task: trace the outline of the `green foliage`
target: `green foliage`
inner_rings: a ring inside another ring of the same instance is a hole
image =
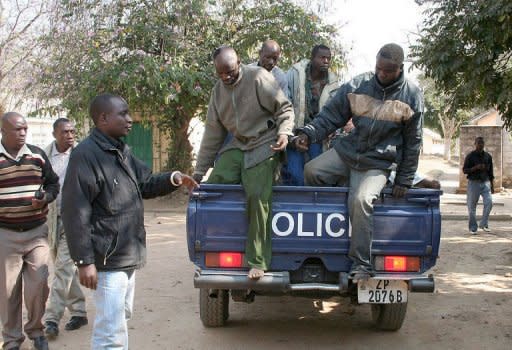
[[[204,118],[211,88],[215,82],[211,53],[219,45],[231,45],[237,50],[243,63],[257,61],[257,52],[262,41],[270,37],[282,44],[284,68],[303,57],[308,57],[312,47],[318,43],[330,44],[338,55],[338,65],[344,65],[344,53],[335,43],[335,28],[322,24],[319,18],[285,0],[225,0],[221,1],[191,0],[182,1],[158,0],[88,1],[62,0],[54,20],[53,31],[43,39],[46,48],[47,58],[40,62],[40,73],[37,80],[42,92],[40,99],[47,102],[49,111],[67,111],[70,117],[79,121],[87,120],[88,102],[98,93],[111,92],[124,96],[132,111],[146,119],[156,120],[162,130],[168,132],[171,138],[170,163],[185,170],[190,167],[190,148],[187,132],[191,117],[198,116]]]
[[[452,138],[458,134],[460,127],[474,115],[472,110],[467,110],[461,109],[453,110],[452,105],[453,98],[437,88],[433,79],[424,77],[419,77],[420,85],[424,91],[425,109],[424,118],[425,126],[437,131],[444,137]]]
[[[485,1],[481,0],[428,0],[420,2],[431,5],[426,11],[420,38],[418,44],[412,47],[412,54],[416,60],[416,65],[425,72],[426,76],[434,79],[437,85],[450,99],[448,103],[452,112],[458,109],[468,109],[478,106],[496,106],[503,116],[507,129],[512,129],[512,2],[508,0]]]

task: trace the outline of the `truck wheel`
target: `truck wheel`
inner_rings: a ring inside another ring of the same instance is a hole
[[[371,304],[371,310],[372,318],[376,325],[380,330],[392,331],[396,331],[400,329],[404,321],[406,313],[407,307],[407,303],[397,303],[395,304]]]
[[[223,327],[229,316],[229,299],[228,290],[220,290],[200,289],[200,319],[205,327]]]

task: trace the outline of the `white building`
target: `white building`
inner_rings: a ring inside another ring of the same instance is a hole
[[[34,145],[44,149],[48,144],[54,140],[52,133],[53,131],[53,124],[56,119],[31,117],[27,117],[26,119],[28,126],[26,141],[26,143]]]

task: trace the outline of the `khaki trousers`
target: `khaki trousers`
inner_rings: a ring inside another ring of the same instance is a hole
[[[22,301],[24,297],[27,312],[27,321],[24,327],[25,332],[31,340],[45,334],[42,320],[48,295],[48,266],[49,250],[47,238],[48,230],[47,225],[44,224],[30,230],[21,232],[0,228],[0,317],[2,324],[3,348],[7,349],[18,346],[25,340],[22,330]]]
[[[54,263],[54,275],[51,284],[51,290],[49,300],[44,317],[45,321],[50,321],[59,324],[66,307],[70,312],[71,317],[75,316],[86,317],[85,301],[85,297],[81,289],[78,274],[78,270],[70,256],[63,225],[60,217],[58,217],[57,222],[56,249],[50,249]]]

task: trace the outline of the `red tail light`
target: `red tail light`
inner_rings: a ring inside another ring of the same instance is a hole
[[[205,258],[205,265],[208,267],[236,268],[243,267],[243,254],[239,252],[209,252],[211,253],[206,253]]]
[[[375,267],[377,271],[394,272],[416,272],[420,271],[420,258],[413,256],[376,256],[375,259]]]

